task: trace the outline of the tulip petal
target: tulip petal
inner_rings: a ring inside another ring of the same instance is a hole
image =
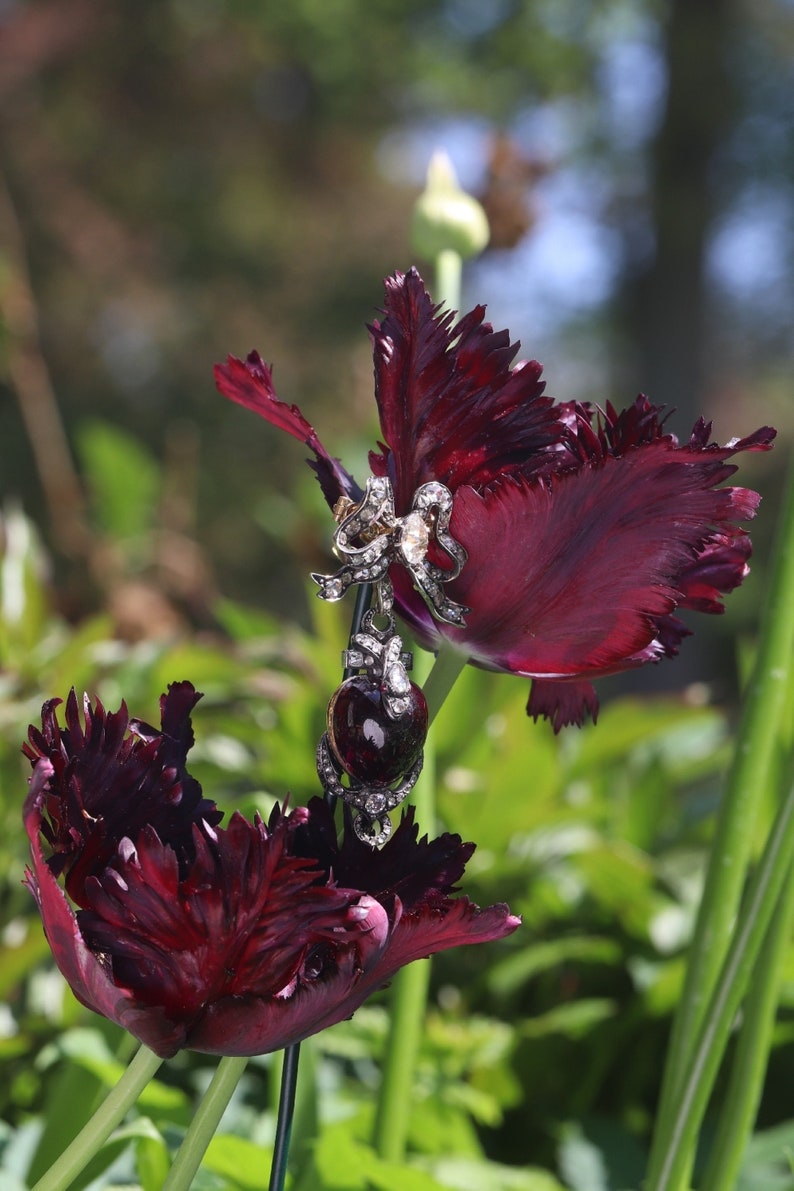
[[[591,683],[585,680],[567,680],[557,681],[545,679],[533,679],[527,706],[527,714],[536,721],[542,716],[551,722],[554,732],[558,733],[562,727],[573,724],[581,727],[588,718],[596,723],[598,713],[598,697]]]
[[[480,494],[465,486],[457,494],[451,530],[469,553],[469,562],[450,589],[450,596],[472,609],[464,628],[444,630],[473,660],[485,666],[540,678],[589,677],[624,669],[656,639],[659,621],[689,596],[695,598],[695,577],[714,553],[725,567],[731,552],[742,555],[744,538],[732,523],[753,517],[759,497],[743,488],[714,488],[731,470],[718,453],[679,448],[663,437],[627,453],[544,481],[505,481]],[[738,575],[731,574],[729,585],[739,582],[747,564],[741,556]],[[726,583],[716,567],[710,574]]]
[[[191,1034],[191,1048],[204,1052],[237,1055],[263,1054],[290,1045],[351,1016],[373,989],[380,986],[380,961],[388,935],[389,925],[387,912],[375,899],[364,897],[359,904],[364,913],[352,923],[358,927],[357,942],[339,948],[333,962],[318,979],[297,982],[293,991],[283,997],[260,998],[244,995],[212,1001]]]
[[[375,474],[388,474],[393,481],[398,515],[406,514],[415,489],[426,481],[438,480],[454,491],[462,483],[477,486],[514,472],[531,473],[547,465],[544,452],[558,442],[562,430],[551,398],[544,396],[540,365],[535,360],[510,368],[520,345],[511,343],[507,331],[497,332],[484,320],[485,308],[480,305],[453,326],[453,315],[434,306],[416,269],[386,279],[385,318],[370,327],[374,345],[375,391],[386,448],[384,456],[370,456]]]
[[[396,922],[385,941],[383,930],[387,925],[386,913],[374,898],[361,899],[372,911],[364,921],[360,943],[356,950],[346,949],[338,956],[337,967],[316,983],[298,985],[295,993],[285,1000],[265,1001],[244,997],[212,1003],[191,1036],[191,1048],[212,1053],[235,1054],[257,1054],[287,1046],[349,1017],[373,993],[384,986],[405,963],[457,946],[497,940],[513,932],[521,921],[504,905],[496,904],[483,911],[465,898],[450,899],[442,906],[426,904],[411,914],[402,914],[397,906]]]
[[[307,445],[315,455],[315,462],[309,461],[318,478],[324,497],[332,509],[341,495],[345,495],[356,501],[362,498],[363,491],[338,460],[329,455],[313,429],[295,405],[290,406],[278,399],[273,386],[271,370],[256,351],[251,351],[244,362],[230,355],[225,365],[215,365],[214,373],[217,388],[224,396],[258,414],[275,426]]]
[[[641,394],[623,411],[586,402],[556,403],[546,396],[537,361],[513,363],[518,350],[506,331],[493,331],[481,305],[459,319],[433,304],[416,269],[386,279],[383,319],[370,327],[374,347],[375,391],[384,441],[369,456],[373,473],[391,480],[397,516],[406,516],[419,486],[434,481],[447,485],[453,497],[452,534],[469,554],[461,575],[446,588],[450,599],[470,609],[464,628],[436,622],[405,568],[390,566],[395,608],[422,644],[434,649],[444,637],[476,665],[538,679],[530,698],[530,715],[550,715],[556,727],[596,715],[597,700],[588,680],[674,655],[689,630],[675,614],[677,607],[715,614],[723,610],[722,596],[741,583],[748,571],[749,539],[736,523],[754,517],[759,495],[744,488],[718,488],[737,469],[729,460],[739,452],[769,450],[776,432],[768,425],[723,446],[710,442],[711,424],[699,418],[684,445],[666,428],[667,414]],[[344,492],[358,498],[360,491],[337,461],[331,459],[300,412],[276,399],[269,370],[254,352],[245,364],[232,360],[215,370],[220,391],[306,443],[317,455],[315,467],[330,505]],[[429,560],[443,569],[445,561],[430,548]]]
[[[40,760],[34,771],[24,809],[24,820],[31,847],[32,870],[27,870],[26,883],[38,905],[47,939],[58,967],[79,1001],[87,1007],[121,1025],[162,1057],[170,1057],[185,1044],[185,1030],[181,1023],[171,1021],[160,1007],[142,1006],[125,990],[115,986],[108,969],[87,946],[66,897],[43,856],[40,840],[43,806],[46,795],[46,786],[53,774],[50,761]]]
[[[333,861],[333,871],[343,884],[355,884],[388,905],[398,898],[405,911],[411,911],[417,906],[441,902],[455,891],[476,845],[464,842],[458,834],[446,833],[431,841],[426,834],[420,839],[415,806],[408,806],[385,849],[377,851],[357,838],[353,831],[346,831],[340,851]]]
[[[186,754],[193,742],[189,713],[201,696],[189,682],[172,684],[160,703],[168,733],[129,719],[125,704],[116,712],[106,712],[99,699],[94,706],[84,697],[81,722],[76,692],[71,692],[66,704],[66,726],[62,728],[55,717],[59,699],[46,702],[42,712],[42,730],[32,728],[23,750],[34,765],[44,756],[54,767],[45,805],[44,833],[55,854],[51,863],[57,873],[65,872],[68,894],[78,906],[84,903],[84,884],[92,874],[101,873],[124,835],[135,838],[144,825],[154,826],[160,838],[175,849],[184,862],[189,862],[193,847],[192,824],[198,821],[217,823],[221,816],[213,802],[203,798],[199,784],[185,771]]]
[[[495,941],[513,932],[521,923],[521,918],[511,914],[506,904],[498,903],[483,910],[464,896],[449,900],[441,913],[438,907],[426,905],[410,914],[403,914],[393,933],[388,950],[377,973],[379,984],[372,983],[372,991],[392,976],[405,964],[457,946]]]
[[[288,819],[282,818],[271,835],[260,822],[251,824],[236,813],[227,829],[217,828],[208,838],[197,832],[196,858],[190,871],[181,879],[174,854],[150,831],[143,831],[137,846],[90,886],[91,910],[78,915],[81,932],[91,948],[111,960],[115,980],[144,1003],[163,1006],[169,1016],[185,1021],[188,1035],[207,1002],[233,995],[273,996],[296,976],[310,951],[330,939],[339,945],[342,920],[357,893],[331,886],[316,864],[289,855]]]

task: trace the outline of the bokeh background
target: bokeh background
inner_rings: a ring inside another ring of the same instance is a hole
[[[0,850],[0,1182],[42,1171],[77,1126],[80,1111],[114,1082],[126,1043],[65,996],[20,879],[25,850],[19,815],[26,782],[18,744],[45,697],[85,687],[152,720],[166,682],[189,676],[203,691],[194,770],[223,808],[264,809],[289,788],[298,802],[316,792],[312,760],[348,614],[314,601],[306,576],[328,565],[329,518],[298,446],[215,393],[212,363],[256,347],[273,366],[280,397],[299,403],[326,443],[361,479],[376,429],[367,323],[378,312],[384,275],[413,264],[409,220],[432,150],[441,146],[491,216],[492,246],[464,272],[464,305],[486,302],[490,318],[543,364],[553,396],[626,406],[640,390],[674,410],[669,425],[683,438],[703,412],[722,443],[770,422],[780,430],[773,454],[742,457],[742,480],[763,493],[751,580],[730,598],[726,618],[702,618],[678,660],[604,685],[601,723],[557,738],[524,718],[525,684],[467,673],[439,730],[441,821],[479,843],[470,890],[481,902],[509,899],[528,928],[488,961],[462,953],[438,963],[411,1144],[428,1161],[460,1154],[486,1164],[443,1186],[621,1191],[639,1184],[688,933],[769,567],[776,501],[794,429],[794,6],[790,0],[367,0],[27,0],[0,0],[0,775],[3,817]],[[386,1019],[378,1004],[318,1042],[323,1085],[352,1117],[324,1130],[312,1186],[340,1186],[327,1171],[351,1170],[350,1133],[364,1139]],[[793,1186],[780,1153],[794,1142],[794,961],[789,962],[773,1061],[745,1191]],[[118,1180],[156,1190],[165,1141],[173,1148],[208,1073],[199,1056],[181,1056],[149,1110],[155,1132],[116,1147]],[[248,1183],[245,1152],[215,1156],[197,1188],[259,1187],[269,1136],[270,1059],[255,1063],[228,1133],[258,1148]]]
[[[683,0],[673,3],[392,0],[270,3],[193,0],[4,2],[0,11],[0,235],[3,247],[2,491],[20,499],[46,535],[67,611],[76,616],[121,580],[96,536],[109,517],[98,478],[86,481],[103,429],[122,430],[165,477],[168,497],[158,490],[160,527],[183,540],[180,560],[138,559],[135,570],[193,618],[207,614],[214,590],[292,611],[296,597],[284,539],[309,534],[295,509],[300,455],[215,395],[212,361],[257,347],[273,365],[280,395],[301,405],[336,452],[359,449],[372,438],[371,360],[365,325],[382,301],[381,277],[415,262],[408,241],[409,214],[433,147],[446,147],[465,186],[484,198],[493,226],[492,248],[467,271],[465,303],[486,302],[495,325],[508,326],[525,354],[542,360],[553,395],[626,404],[641,390],[677,411],[670,424],[685,436],[699,412],[712,416],[721,441],[771,421],[789,433],[794,293],[793,10],[785,0]],[[780,457],[751,477],[767,489]]]

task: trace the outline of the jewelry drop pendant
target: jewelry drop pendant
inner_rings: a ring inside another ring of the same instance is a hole
[[[318,773],[326,791],[357,810],[353,827],[359,838],[377,848],[388,839],[392,829],[389,811],[400,804],[414,786],[421,770],[428,723],[427,705],[422,690],[407,677],[412,664],[412,654],[402,651],[402,642],[388,613],[385,628],[375,626],[375,612],[371,610],[364,615],[361,632],[354,635],[343,658],[346,671],[359,670],[344,680],[331,697],[327,713],[327,729],[318,746],[317,761]]]
[[[422,690],[410,681],[407,685],[405,711],[396,718],[389,715],[385,701],[382,683],[361,673],[344,681],[334,694],[328,706],[327,731],[331,751],[340,768],[351,778],[364,783],[389,784],[411,769],[421,754],[427,732],[427,706]]]
[[[446,596],[443,585],[457,578],[467,558],[465,549],[450,533],[453,499],[451,492],[440,482],[428,481],[415,491],[409,512],[397,517],[392,483],[386,476],[370,476],[359,502],[342,497],[333,511],[338,523],[334,536],[334,550],[343,565],[332,575],[312,573],[322,599],[335,602],[354,584],[365,595],[354,616],[350,648],[343,653],[345,678],[328,703],[327,728],[317,748],[317,771],[329,802],[340,798],[357,811],[353,825],[358,838],[377,848],[392,834],[389,811],[401,803],[416,783],[421,770],[428,725],[427,705],[421,689],[408,678],[413,656],[404,651],[392,618],[393,596],[390,567],[405,567],[436,619],[451,625],[462,625],[469,609]],[[374,590],[377,609],[360,614]],[[446,556],[446,566],[437,565],[438,556]]]

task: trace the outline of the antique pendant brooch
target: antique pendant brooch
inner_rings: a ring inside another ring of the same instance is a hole
[[[328,703],[326,730],[317,748],[317,770],[327,798],[344,800],[355,813],[353,823],[358,838],[378,848],[390,837],[392,826],[389,813],[409,795],[421,772],[429,717],[423,692],[409,677],[414,658],[404,648],[392,615],[393,591],[388,569],[395,564],[405,566],[436,618],[460,626],[468,609],[448,599],[441,585],[458,576],[468,556],[449,531],[453,496],[443,484],[433,482],[422,485],[415,494],[411,510],[404,518],[395,516],[392,487],[387,477],[370,477],[363,499],[357,504],[343,497],[335,511],[339,524],[334,536],[334,548],[343,565],[334,575],[313,574],[321,598],[332,602],[342,598],[351,585],[366,585],[373,604],[354,623],[348,649],[343,652],[344,679]],[[427,558],[431,543],[438,545],[451,562],[445,569]]]

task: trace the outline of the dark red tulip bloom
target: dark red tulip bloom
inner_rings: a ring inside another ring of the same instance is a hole
[[[676,615],[677,608],[722,613],[722,598],[747,575],[751,540],[738,523],[753,518],[760,498],[747,488],[719,487],[737,468],[727,461],[740,452],[767,450],[776,432],[767,426],[722,448],[710,440],[711,426],[700,419],[686,443],[664,430],[662,411],[642,396],[623,412],[581,403],[556,404],[545,393],[538,362],[511,365],[519,346],[485,322],[482,305],[456,322],[433,305],[416,270],[387,279],[384,319],[370,328],[374,346],[375,392],[384,442],[369,456],[373,474],[391,478],[397,516],[406,514],[417,486],[433,479],[446,485],[455,497],[450,530],[469,555],[461,574],[446,588],[451,599],[471,609],[462,628],[437,622],[403,570],[391,568],[397,609],[424,645],[434,649],[445,636],[481,667],[532,677],[529,714],[549,716],[556,729],[597,713],[597,697],[590,680],[675,655],[688,630]],[[337,460],[332,459],[298,409],[277,400],[269,369],[255,351],[243,362],[232,357],[215,371],[219,391],[307,444],[316,456],[312,464],[331,507],[342,494],[357,498],[362,491]]]
[[[234,814],[225,828],[218,825],[221,815],[184,768],[193,739],[189,715],[199,696],[189,682],[173,684],[161,701],[162,730],[129,719],[125,706],[112,714],[84,699],[82,723],[74,691],[66,702],[66,727],[57,724],[55,699],[44,705],[42,731],[32,728],[24,750],[35,767],[24,812],[33,861],[25,880],[36,899],[55,960],[80,1002],[126,1028],[158,1054],[168,1058],[181,1048],[228,1055],[252,1055],[279,1049],[346,1018],[409,961],[453,946],[502,938],[519,924],[503,904],[480,910],[465,897],[451,897],[474,847],[452,834],[420,840],[411,810],[377,855],[348,831],[339,845],[332,815],[321,798],[288,814],[277,807],[266,824]]]

